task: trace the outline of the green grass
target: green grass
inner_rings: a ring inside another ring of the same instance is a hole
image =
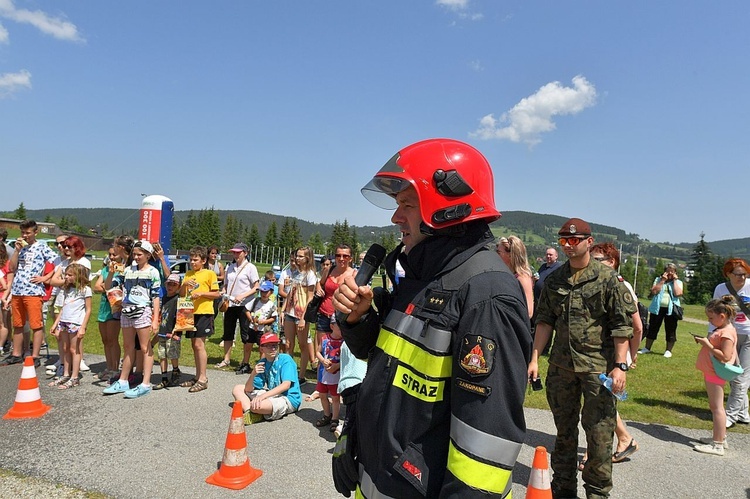
[[[677,342],[674,348],[672,358],[667,359],[662,356],[665,348],[665,337],[663,327],[653,346],[657,353],[639,355],[636,369],[629,371],[627,379],[628,400],[618,403],[618,410],[624,419],[648,423],[672,425],[689,428],[710,430],[713,425],[702,373],[694,368],[699,349],[689,332],[705,335],[707,331],[707,325],[681,321],[677,330]],[[544,391],[528,393],[525,406],[533,408],[549,409]],[[685,316],[689,318],[705,320],[704,307],[699,305],[686,305]],[[548,357],[542,357],[539,364],[542,380],[546,375]],[[750,428],[746,425],[737,425],[728,432],[750,433]],[[725,387],[725,394],[728,393],[728,383]]]

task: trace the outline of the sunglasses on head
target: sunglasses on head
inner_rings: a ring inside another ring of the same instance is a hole
[[[564,246],[566,243],[571,246],[576,246],[586,239],[588,238],[583,238],[572,236],[570,237],[560,237],[558,241],[561,246]]]

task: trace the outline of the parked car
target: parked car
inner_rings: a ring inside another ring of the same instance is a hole
[[[175,260],[169,260],[173,263],[170,264],[170,273],[179,275],[181,279],[184,278],[185,273],[190,269],[190,261],[180,258]]]

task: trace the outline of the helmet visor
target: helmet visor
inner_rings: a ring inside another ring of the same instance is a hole
[[[376,206],[386,209],[394,209],[398,207],[394,197],[400,192],[407,188],[411,185],[409,181],[403,179],[391,177],[375,177],[366,185],[360,191],[367,200]]]

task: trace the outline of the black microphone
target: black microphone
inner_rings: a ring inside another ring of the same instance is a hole
[[[386,255],[386,249],[377,243],[370,246],[355,277],[355,283],[359,286],[367,285],[370,281],[378,268],[382,263]],[[341,323],[346,322],[349,314],[338,311],[336,313],[336,322]]]

